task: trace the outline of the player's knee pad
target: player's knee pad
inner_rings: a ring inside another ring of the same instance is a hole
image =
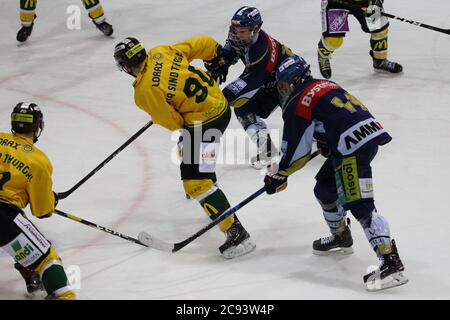
[[[344,40],[344,36],[334,37],[328,37],[324,36],[319,43],[319,52],[325,57],[329,56],[337,49],[342,46]]]
[[[185,193],[199,201],[200,201],[209,194],[213,192],[217,189],[214,185],[214,182],[210,179],[187,179],[183,180],[183,185]]]
[[[388,28],[378,32],[371,33],[371,36],[370,43],[374,58],[379,59],[386,59],[387,57],[388,43]]]

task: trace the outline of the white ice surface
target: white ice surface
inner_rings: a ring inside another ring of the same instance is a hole
[[[252,254],[230,261],[221,258],[218,249],[224,238],[217,228],[212,230],[176,254],[170,254],[147,249],[56,215],[48,220],[31,219],[55,245],[66,266],[75,265],[81,267],[82,281],[78,294],[81,299],[450,299],[449,248],[450,213],[447,199],[450,189],[450,36],[398,21],[391,21],[389,58],[403,64],[404,75],[388,76],[374,73],[369,55],[369,36],[360,31],[357,21],[351,18],[351,31],[332,61],[333,79],[364,102],[395,139],[381,149],[373,164],[376,204],[379,212],[388,219],[410,281],[407,285],[378,293],[367,293],[361,281],[367,267],[378,262],[357,222],[353,218],[354,254],[346,257],[321,257],[311,254],[311,244],[314,239],[327,234],[328,230],[313,194],[314,176],[324,159],[316,159],[289,179],[289,189],[275,196],[262,195],[239,212],[240,219],[251,234],[258,248]],[[256,5],[261,11],[266,31],[311,62],[314,76],[319,76],[316,58],[317,43],[321,35],[320,1],[306,0],[253,1],[183,0],[155,1],[151,0],[103,1],[107,17],[115,29],[114,39],[103,37],[94,27],[82,7],[82,30],[68,31],[66,9],[70,4],[82,5],[78,0],[39,1],[38,16],[32,36],[26,44],[19,46],[14,38],[19,27],[17,1],[0,0],[0,131],[9,131],[9,113],[18,101],[33,101],[41,105],[45,115],[46,127],[38,146],[46,152],[54,164],[54,190],[68,190],[150,119],[133,104],[132,78],[117,71],[112,56],[115,43],[127,36],[135,36],[149,48],[158,44],[169,44],[197,35],[210,34],[220,42],[226,38],[230,16],[243,4]],[[59,203],[59,209],[135,237],[142,230],[169,241],[182,241],[210,221],[196,202],[185,200],[177,166],[169,160],[174,145],[169,132],[155,125],[69,197]],[[221,186],[233,205],[261,187],[263,177],[247,165],[220,165],[217,172]],[[434,0],[432,5],[419,1],[386,1],[386,12],[449,29],[450,17],[447,0]],[[0,299],[22,299],[25,291],[22,279],[12,267],[12,259],[2,252],[0,256]],[[280,111],[267,120],[271,128],[282,129]],[[242,65],[231,68],[228,81],[238,76],[242,69]],[[229,128],[240,128],[234,115]]]

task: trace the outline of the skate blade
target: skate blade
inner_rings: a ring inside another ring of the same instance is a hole
[[[403,72],[396,72],[398,73],[388,71],[383,69],[378,69],[374,68],[374,72],[377,74],[389,76],[398,76],[403,74]]]
[[[226,250],[222,253],[223,258],[227,259],[231,259],[251,253],[256,247],[257,246],[248,239],[237,245],[239,246],[232,247]]]
[[[408,279],[404,276],[402,272],[397,272],[390,275],[383,279],[378,279],[374,276],[371,277],[366,283],[366,290],[370,292],[374,292],[403,285],[407,283]]]
[[[257,161],[255,162],[251,162],[252,169],[253,168],[257,170],[260,170],[265,168],[269,165],[265,163],[260,162],[262,161]]]
[[[326,251],[322,251],[313,249],[313,254],[321,256],[338,255],[347,255],[355,253],[352,247],[344,248],[346,247],[338,247],[340,248],[336,248]]]

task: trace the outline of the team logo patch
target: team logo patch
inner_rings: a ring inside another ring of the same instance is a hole
[[[28,153],[32,153],[33,151],[33,147],[30,145],[22,145],[22,148],[23,152]]]
[[[161,53],[156,53],[152,55],[152,59],[156,61],[160,60],[165,56]]]
[[[237,79],[228,85],[227,88],[233,92],[234,94],[238,94],[245,88],[247,84],[244,80],[240,79]]]

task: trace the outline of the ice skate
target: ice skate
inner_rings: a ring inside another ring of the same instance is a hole
[[[258,153],[257,155],[250,158],[250,163],[253,168],[257,170],[262,170],[260,169],[266,168],[272,163],[272,159],[278,155],[278,150],[277,150],[272,142],[270,135],[267,135],[267,140],[258,147]]]
[[[251,252],[255,249],[256,245],[251,242],[249,233],[243,227],[239,220],[235,216],[235,221],[231,227],[225,232],[226,238],[226,242],[218,248],[225,259],[231,259],[247,254]]]
[[[390,73],[400,73],[403,71],[403,67],[399,63],[390,61],[387,59],[378,59],[374,58],[373,53],[374,52],[370,51],[370,55],[373,59],[373,66],[376,71],[378,71]]]
[[[104,21],[100,23],[95,23],[97,22],[93,21],[96,27],[106,36],[111,36],[113,33],[113,29],[112,25]]]
[[[22,27],[18,32],[16,37],[17,41],[21,42],[25,42],[29,37],[31,34],[33,29],[34,23],[32,23],[31,26],[22,26]]]
[[[365,275],[363,279],[368,291],[377,291],[402,285],[407,283],[408,279],[403,275],[404,266],[398,254],[397,248],[394,240],[391,241],[392,250],[390,254],[381,255],[380,259],[382,264],[375,270]]]
[[[332,75],[332,72],[330,62],[330,57],[324,57],[320,51],[318,51],[318,59],[319,69],[322,76],[326,79],[330,79]]]
[[[29,269],[25,267],[18,263],[14,263],[16,264],[14,265],[15,269],[19,271],[25,281],[28,294],[32,296],[33,295],[37,292],[41,291],[44,289],[38,272]]]
[[[350,219],[347,218],[347,223],[344,229],[341,233],[333,234],[327,237],[323,237],[313,242],[313,253],[317,255],[327,255],[335,253],[348,254],[352,254],[353,252],[352,246],[353,242],[350,229]],[[345,224],[345,222],[342,223]]]

